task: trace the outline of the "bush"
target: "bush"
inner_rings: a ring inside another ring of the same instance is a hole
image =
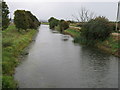
[[[31,29],[37,29],[38,26],[40,26],[40,22],[38,20],[30,11],[20,10],[16,10],[14,14],[15,14],[14,20],[15,26],[19,29],[17,30],[24,29],[24,30]]]
[[[51,29],[55,29],[55,26],[57,26],[59,21],[60,20],[58,20],[53,17],[52,17],[48,20],[49,22],[49,28]]]
[[[36,17],[37,16],[35,16],[29,11],[25,11],[27,20],[28,20],[29,28],[32,29],[37,29],[38,25],[39,27],[41,23],[39,21]]]
[[[69,23],[67,21],[61,20],[59,21],[59,25],[61,33],[65,30],[69,28]]]
[[[69,22],[68,22],[64,20],[60,20],[59,22],[59,20],[54,18],[55,17],[51,17],[48,21],[49,21],[49,28],[51,29],[55,29],[57,26],[57,28],[61,33],[65,30],[69,28]]]
[[[85,39],[84,41],[87,41],[85,43],[88,45],[92,45],[98,42],[99,41],[103,41],[107,38],[108,38],[111,32],[112,31],[110,26],[109,23],[108,19],[107,19],[104,17],[98,17],[96,18],[91,20],[82,27],[81,31],[81,35],[79,35]]]

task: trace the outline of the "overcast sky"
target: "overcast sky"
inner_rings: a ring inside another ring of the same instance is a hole
[[[59,19],[71,20],[75,19],[71,16],[74,15],[75,15],[80,11],[81,7],[84,7],[90,11],[95,13],[97,15],[106,16],[110,21],[114,21],[116,20],[117,8],[117,4],[118,0],[89,0],[89,3],[88,0],[84,0],[84,3],[83,0],[55,0],[57,1],[53,0],[48,0],[50,1],[46,0],[4,0],[7,2],[9,9],[11,13],[12,19],[13,17],[13,15],[14,11],[18,9],[27,10],[31,11],[34,15],[38,17],[39,20],[48,20],[51,16],[55,17]]]

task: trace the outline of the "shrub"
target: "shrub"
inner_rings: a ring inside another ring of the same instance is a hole
[[[32,29],[37,29],[38,26],[40,26],[40,22],[39,21],[36,17],[37,16],[35,16],[29,11],[25,11],[27,20],[28,20],[29,28]]]
[[[65,30],[69,28],[69,23],[67,21],[61,20],[59,21],[59,25],[61,33]]]
[[[60,29],[59,30],[62,34],[63,30],[65,30],[69,28],[69,22],[65,21],[66,20],[62,20],[58,21],[60,20],[53,18],[55,17],[51,17],[48,21],[49,21],[49,28],[51,29],[55,29],[56,27],[60,27],[56,29]]]
[[[98,42],[99,41],[104,41],[108,36],[109,38],[109,36],[111,32],[112,31],[110,26],[109,23],[108,19],[107,19],[104,17],[96,17],[96,18],[91,20],[82,27],[81,33],[81,37],[84,37],[85,40],[83,40],[87,42],[84,42],[88,45],[92,45]]]
[[[14,15],[15,13],[14,22],[15,24],[18,29],[18,30],[23,29],[25,29],[26,30],[29,26],[25,13],[25,10],[19,10],[15,11]]]
[[[58,20],[53,17],[52,17],[48,20],[49,22],[49,27],[50,29],[54,29],[56,25],[57,27],[59,21],[60,20]]]
[[[39,21],[36,17],[36,16],[33,15],[30,11],[20,10],[16,10],[14,14],[15,14],[14,21],[15,24],[18,29],[18,30],[23,29],[25,30],[30,29],[37,29],[38,26],[40,26],[40,22]]]

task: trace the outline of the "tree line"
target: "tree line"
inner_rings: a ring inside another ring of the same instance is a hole
[[[110,24],[108,19],[107,18],[102,16],[97,16],[99,17],[91,18],[90,20],[82,22],[81,22],[77,22],[81,24],[82,23],[82,25],[80,25],[81,29],[80,31],[80,35],[74,37],[74,41],[77,42],[82,43],[80,44],[90,45],[94,45],[98,42],[101,42],[107,39],[113,31],[112,28],[111,24]],[[52,17],[48,20],[49,22],[49,28],[51,29],[55,29],[56,26],[59,27],[61,33],[64,33],[65,30],[69,30],[69,26],[71,22],[70,21],[60,20],[57,19],[53,17]]]
[[[36,16],[31,13],[30,11],[20,10],[16,10],[14,13],[15,17],[14,15],[14,23],[16,27],[18,30],[19,31],[25,29],[23,30],[27,31],[27,29],[37,29],[38,27],[39,25],[40,27],[41,21],[40,23]],[[5,30],[7,27],[8,29],[8,27],[10,23],[9,12],[10,14],[9,9],[6,3],[7,2],[2,2],[2,30]]]
[[[49,22],[49,28],[51,29],[55,29],[56,26],[58,26],[60,30],[61,33],[68,28],[69,28],[69,24],[71,24],[69,22],[62,19],[63,20],[59,20],[53,17],[52,17],[48,20]]]

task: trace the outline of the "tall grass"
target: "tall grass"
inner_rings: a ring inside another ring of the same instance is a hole
[[[18,32],[15,26],[16,25],[11,24],[13,25],[10,25],[7,29],[2,32],[3,37],[2,44],[3,49],[2,52],[2,76],[3,74],[2,83],[2,88],[15,88],[17,85],[16,80],[15,82],[13,76],[15,69],[15,68],[19,63],[18,57],[23,50],[32,40],[33,35],[36,33],[36,30],[28,30],[28,32],[26,32],[23,30],[20,31],[22,32]]]

